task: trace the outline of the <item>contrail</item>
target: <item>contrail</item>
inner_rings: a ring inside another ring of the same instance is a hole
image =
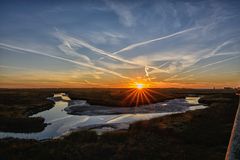
[[[82,47],[82,46],[87,48],[99,54],[103,55],[112,59],[120,61],[126,63],[134,65],[141,65],[139,64],[138,64],[132,61],[127,60],[118,56],[112,55],[112,53],[108,52],[105,51],[95,47],[84,41],[80,39],[77,39],[73,37],[68,36],[58,32],[58,34],[56,36],[64,41],[68,41],[69,42],[73,45],[77,45],[78,47]]]
[[[219,45],[208,54],[209,55],[204,56],[197,61],[196,62],[196,63],[200,61],[202,59],[211,57],[215,55],[217,55],[215,54],[225,46],[231,43],[233,43],[233,42],[229,40],[227,41],[226,41],[223,43]]]
[[[124,76],[116,72],[99,67],[84,63],[79,62],[69,59],[61,57],[48,54],[33,50],[14,46],[2,43],[0,43],[0,47],[4,49],[13,50],[26,54],[29,53],[45,56],[56,59],[67,62],[74,64],[80,65],[81,66],[90,68],[98,70],[114,75],[125,79],[128,79],[133,80],[130,77]]]
[[[69,43],[69,42],[73,44],[72,45],[76,45],[79,47],[82,47],[83,46],[91,50],[92,51],[105,56],[110,58],[114,60],[121,61],[119,62],[127,63],[133,65],[145,67],[145,65],[140,64],[133,61],[127,60],[118,56],[114,55],[112,54],[114,53],[107,52],[98,48],[95,47],[84,41],[80,39],[77,39],[73,37],[68,36],[58,31],[57,32],[56,36],[60,39],[64,41],[68,41],[68,43]],[[157,68],[152,66],[148,66],[148,68],[153,68],[151,69],[160,70]],[[72,44],[70,44],[68,45],[71,45]]]
[[[212,63],[202,66],[201,66],[197,68],[191,69],[184,72],[182,72],[182,74],[185,73],[191,72],[199,69],[207,67],[213,65],[227,61],[231,60],[235,58],[240,57],[240,55],[236,55],[238,56],[235,56],[222,60]]]
[[[200,58],[196,59],[193,65],[199,62],[203,59],[209,58],[217,55],[233,54],[239,53],[237,52],[232,52],[218,53],[219,49],[220,50],[225,46],[231,43],[233,43],[233,41],[229,40],[227,41],[226,41],[223,43],[219,45],[208,54],[204,56],[203,56]]]
[[[149,72],[148,71],[148,75],[159,73],[164,72],[164,73],[168,73],[170,71],[161,69],[162,67],[169,63],[168,61],[162,64],[163,65],[158,66],[158,70],[153,70]]]
[[[69,43],[65,44],[62,44],[57,47],[67,55],[70,56],[68,55],[76,56],[82,59],[88,63],[89,64],[93,65],[92,61],[91,60],[88,56],[81,54],[77,52],[71,47]]]
[[[19,70],[31,70],[28,68],[18,67],[12,66],[0,65],[0,68],[12,69]]]
[[[170,81],[183,80],[187,80],[192,79],[194,75],[192,73],[191,75],[183,76],[185,77],[180,77],[177,75],[174,76],[166,79],[163,81]]]
[[[218,66],[218,67],[208,69],[198,72],[198,74],[200,74],[214,70],[218,69],[222,66]]]
[[[208,64],[204,66],[200,66],[199,68],[195,68],[181,72],[174,75],[170,77],[170,78],[179,74],[183,74],[191,72],[202,68],[216,64],[230,60],[236,57],[240,57],[238,56],[234,56],[227,59],[223,59],[225,60],[215,62],[211,64]],[[232,43],[231,41],[227,41],[217,47],[206,57],[198,59],[194,62],[195,63],[191,65],[194,65],[195,64],[201,60],[205,58],[207,58],[215,56],[217,52],[218,51],[224,46],[230,43]],[[226,52],[217,54],[218,55],[230,55],[239,54],[240,52]]]
[[[192,69],[181,73],[176,74],[164,80],[165,81],[169,81],[167,80],[175,77],[179,75],[180,74],[187,73],[198,70],[204,68],[217,64],[232,60],[236,58],[240,57],[240,55],[236,55],[238,56],[235,56],[222,60],[212,63],[202,66],[201,66],[197,68]]]
[[[234,59],[238,57],[240,57],[240,55],[236,56],[234,56],[223,60],[212,63],[202,66],[198,68],[193,69],[190,71],[198,70],[202,68],[203,68],[217,64],[228,61]]]
[[[231,43],[233,43],[233,42],[229,40],[227,41],[226,41],[215,48],[210,54],[210,55],[214,55],[225,46]]]
[[[195,27],[193,28],[192,28],[180,31],[166,36],[157,38],[155,39],[150,40],[137,43],[133,44],[130,45],[115,52],[113,52],[113,55],[118,54],[118,53],[130,50],[140,46],[148,44],[154,42],[162,40],[176,36],[187,32],[201,28],[203,27]]]

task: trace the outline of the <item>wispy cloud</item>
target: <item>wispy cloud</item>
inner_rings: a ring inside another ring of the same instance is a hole
[[[229,40],[227,41],[226,41],[222,43],[215,48],[208,54],[204,56],[201,56],[199,60],[196,62],[198,62],[203,59],[205,59],[211,57],[215,55],[222,49],[223,49],[223,47],[227,46],[229,44],[233,43],[233,41]]]
[[[206,66],[206,67],[209,66],[223,62],[230,60],[231,60],[235,57],[236,58],[240,56],[240,54],[239,56],[240,52],[224,52],[222,53],[217,54],[220,55],[225,55],[232,56],[232,57],[224,59],[225,60],[222,60],[215,62],[205,65],[204,65],[194,68],[189,69],[185,71],[181,72],[181,74],[187,73],[203,68]],[[193,65],[200,61],[201,60],[205,59],[204,58],[200,58],[200,60],[196,60],[196,61]],[[206,57],[208,58],[216,56],[215,55],[215,54],[211,56]]]
[[[112,53],[108,52],[107,52],[92,45],[83,40],[78,38],[78,39],[67,35],[61,32],[57,31],[55,35],[56,35],[57,39],[58,38],[64,42],[66,41],[72,46],[84,47],[94,52],[95,53],[102,55],[111,59],[116,60],[120,62],[125,63],[132,65],[140,66],[145,67],[146,65],[141,63],[135,62],[137,61],[129,60],[125,59],[119,56],[113,55]],[[151,68],[155,70],[161,70],[156,67],[148,65],[148,68]]]
[[[200,66],[196,68],[191,69],[187,71],[173,75],[170,77],[163,80],[166,81],[171,81],[177,79],[175,78],[180,79],[182,79],[179,77],[185,78],[181,75],[187,74],[185,73],[190,73],[194,71],[196,75],[196,73],[200,74],[198,73],[203,73],[211,70],[211,68],[204,71],[197,72],[195,71],[210,67],[211,66],[225,62],[233,60],[240,57],[240,55],[235,55],[237,56],[232,56],[232,57],[221,60],[214,62],[204,65]],[[192,77],[195,74],[191,74]],[[186,77],[188,77],[187,75]]]
[[[113,54],[117,54],[123,52],[134,49],[135,48],[148,44],[154,42],[159,41],[173,37],[175,37],[175,36],[183,34],[194,30],[202,28],[203,27],[193,27],[195,28],[191,28],[177,32],[166,36],[160,37],[153,39],[137,43],[133,44],[130,45],[115,52],[113,52]]]
[[[95,52],[105,56],[112,59],[117,60],[121,62],[126,63],[133,65],[143,66],[147,77],[149,76],[148,72],[149,67],[150,68],[153,68],[152,69],[159,73],[164,72],[168,72],[153,66],[152,67],[149,63],[148,66],[145,66],[148,64],[138,63],[138,61],[132,60],[134,61],[124,59],[124,58],[114,55],[118,53],[131,50],[137,47],[143,46],[144,45],[169,38],[186,33],[197,29],[199,29],[202,27],[193,27],[195,28],[191,28],[174,33],[166,36],[157,38],[150,40],[138,43],[133,44],[126,47],[115,52],[111,53],[95,47],[84,41],[78,38],[78,39],[75,38],[62,33],[58,31],[57,32],[55,35],[59,38],[65,42],[66,40],[69,44],[70,45],[76,45],[80,47],[84,46],[85,47]],[[103,60],[103,58],[98,59],[101,60]]]
[[[91,45],[85,41],[81,39],[78,38],[78,39],[67,35],[60,32],[58,32],[55,34],[57,38],[61,39],[63,41],[69,41],[67,42],[71,44],[70,45],[78,46],[79,47],[84,47],[94,52],[112,59],[115,60],[120,61],[124,63],[128,63],[134,65],[140,65],[132,61],[124,59],[124,58],[117,56],[113,55],[110,53],[96,47],[92,45]]]
[[[90,36],[88,36],[91,42],[95,44],[104,44],[104,45],[108,44],[113,45],[117,45],[121,44],[122,40],[126,39],[126,36],[120,33],[107,31],[104,31],[100,32],[91,32],[87,34]]]
[[[58,71],[57,73],[56,71],[42,70],[37,69],[37,70],[24,69],[23,71],[13,72],[4,72],[0,75],[0,79],[1,85],[6,84],[10,85],[12,88],[11,84],[13,85],[17,83],[17,84],[26,84],[23,86],[30,85],[38,85],[35,87],[41,87],[40,84],[42,85],[44,84],[50,86],[57,86],[61,87],[66,86],[70,86],[74,85],[78,87],[106,87],[105,85],[100,82],[98,78],[95,78],[96,75],[100,77],[101,74],[105,73],[101,71],[93,71],[81,70],[77,69],[66,72]],[[94,78],[96,82],[92,82],[90,81],[94,81],[93,77]],[[87,80],[90,83],[86,83],[86,78]],[[16,81],[17,78],[17,82]]]
[[[95,66],[85,63],[79,62],[69,59],[57,56],[52,55],[29,49],[18,47],[2,43],[0,43],[0,47],[5,49],[16,50],[14,51],[26,54],[35,54],[44,56],[60,60],[66,62],[78,65],[89,68],[94,69],[108,73],[119,77],[122,78],[131,80],[131,78],[126,76],[123,76],[122,74],[109,70],[107,70],[107,69]]]
[[[218,46],[208,54],[204,56],[202,56],[202,54],[199,50],[200,55],[196,54],[191,54],[193,55],[188,54],[176,56],[168,55],[163,56],[162,54],[151,55],[134,57],[136,58],[129,60],[125,59],[119,56],[114,55],[116,54],[128,51],[138,47],[143,46],[148,44],[166,39],[199,29],[201,29],[204,27],[195,27],[187,29],[186,29],[166,36],[157,38],[150,40],[137,43],[130,45],[115,52],[111,53],[112,52],[107,52],[92,45],[83,40],[78,38],[78,39],[67,35],[61,32],[57,31],[55,35],[60,39],[62,40],[65,45],[65,48],[63,48],[66,53],[72,53],[76,54],[76,52],[73,52],[72,46],[84,47],[89,49],[95,53],[102,55],[111,59],[116,60],[122,63],[126,63],[130,65],[120,65],[116,64],[116,65],[113,63],[101,62],[103,59],[100,58],[98,62],[106,66],[111,68],[112,67],[116,69],[116,68],[120,68],[122,67],[123,69],[127,67],[128,69],[132,68],[136,65],[137,66],[142,66],[145,72],[145,77],[149,77],[150,74],[163,73],[170,73],[176,70],[180,70],[195,64],[196,63],[205,58],[208,58],[212,56],[215,56],[217,52],[219,52],[222,48],[231,43],[234,43],[231,41],[226,41]],[[167,67],[162,68],[162,66],[160,67],[161,68],[152,66],[152,60],[155,61],[159,60],[163,61],[167,61],[165,65],[168,63],[168,67],[166,68]],[[82,57],[85,59],[90,63],[91,63],[90,59],[86,57]],[[148,59],[151,62],[147,62]],[[64,49],[67,48],[67,52],[66,49]]]
[[[182,81],[185,80],[183,81],[189,80],[187,81],[192,80],[194,80],[194,76],[192,73],[191,75],[183,76],[175,75],[171,77],[164,80],[164,81],[168,82],[166,81]]]
[[[238,56],[232,56],[232,57],[221,60],[211,63],[201,66],[197,68],[192,69],[185,72],[183,73],[186,73],[198,70],[204,68],[214,65],[228,61],[232,60],[236,58],[240,57],[240,55],[236,55]]]
[[[240,53],[238,51],[230,52],[221,52],[222,49],[228,45],[233,43],[235,42],[231,40],[227,40],[211,50],[210,48],[205,48],[194,53],[185,54],[181,54],[180,50],[179,52],[178,50],[178,54],[173,52],[173,53],[169,54],[164,54],[166,55],[161,54],[157,54],[149,56],[148,55],[148,60],[154,60],[152,61],[162,60],[167,61],[164,65],[167,63],[168,63],[168,65],[167,69],[164,70],[169,72],[167,73],[171,73],[177,70],[181,72],[176,74],[176,75],[191,72],[195,70],[194,65],[198,64],[201,61],[203,61],[209,58],[219,56],[233,56]],[[150,74],[155,74],[160,72],[156,70],[154,70],[149,73]],[[141,57],[141,59],[146,59],[146,57]],[[181,66],[176,66],[176,64],[181,64]],[[184,69],[188,69],[186,70],[184,72]],[[175,55],[173,56],[172,54],[173,54]],[[158,68],[163,68],[161,67],[160,67]],[[178,55],[180,56],[175,56]]]
[[[105,2],[108,7],[113,11],[114,11],[115,14],[118,15],[120,21],[124,26],[129,27],[133,26],[135,24],[136,20],[136,19],[133,15],[129,7],[130,6],[125,5],[119,1],[114,1],[106,0]]]
[[[73,56],[78,57],[79,60],[85,62],[89,64],[92,64],[93,66],[93,63],[89,57],[85,55],[79,53],[74,50],[76,49],[72,48],[72,47],[68,41],[65,41],[64,43],[58,46],[58,48],[68,56]]]
[[[96,64],[98,64],[98,65],[113,69],[113,70],[118,69],[122,69],[120,70],[127,69],[125,70],[135,69],[142,68],[142,66],[133,65],[126,63],[114,63],[103,61],[97,61]]]
[[[174,51],[172,52],[159,53],[159,52],[147,55],[143,55],[135,57],[133,60],[139,63],[142,63],[149,68],[152,68],[148,66],[151,65],[155,63],[156,62],[161,61],[165,62],[162,65],[158,66],[158,69],[154,69],[148,72],[149,74],[150,75],[158,73],[170,73],[175,71],[176,70],[182,70],[182,69],[191,65],[195,63],[196,59],[197,58],[193,55],[178,51],[177,55]]]
[[[230,83],[227,78],[236,80],[237,75],[229,75],[220,79],[221,75],[215,75],[213,73],[219,74],[221,70],[228,72],[234,70],[234,67],[238,67],[239,53],[240,48],[239,45],[240,40],[239,35],[239,11],[237,5],[240,3],[232,3],[213,1],[202,1],[198,3],[194,3],[190,1],[182,3],[174,3],[167,1],[155,1],[150,3],[147,1],[125,1],[103,0],[103,2],[94,1],[90,3],[75,2],[75,5],[65,3],[51,4],[50,6],[54,11],[44,11],[47,7],[40,7],[45,4],[34,5],[31,13],[27,10],[22,11],[25,16],[17,16],[20,8],[16,5],[16,10],[12,11],[4,10],[5,19],[12,19],[7,23],[3,22],[0,27],[0,31],[4,36],[0,37],[1,62],[0,69],[2,74],[0,77],[17,74],[20,78],[22,73],[31,73],[27,78],[27,82],[44,80],[48,81],[55,80],[62,83],[78,83],[86,86],[98,84],[119,85],[122,83],[129,83],[140,79],[144,82],[149,80],[153,83],[159,81],[169,81],[165,84],[177,81],[183,83],[188,80],[195,78],[191,83],[208,81]],[[47,73],[38,71],[42,68],[45,72],[48,67],[52,78],[44,77]],[[39,56],[32,56],[37,55],[45,56],[44,61],[44,67],[38,60]],[[54,36],[48,25],[56,25],[59,29],[55,28]],[[41,16],[37,25],[33,25],[38,16]],[[55,63],[54,59],[66,64]],[[32,66],[28,69],[21,68],[23,66]],[[24,59],[23,54],[31,59]],[[11,78],[17,83],[18,78]],[[213,67],[223,67],[217,70]],[[70,78],[61,80],[64,76]],[[208,78],[208,74],[214,75],[210,77]],[[10,66],[12,64],[20,67]],[[39,72],[37,76],[34,71]],[[60,17],[57,13],[62,13]]]
[[[146,65],[145,67],[145,73],[146,77],[149,77],[149,73],[148,72],[149,69]]]
[[[6,65],[0,65],[0,68],[8,69],[21,70],[31,70],[29,68],[19,67]]]

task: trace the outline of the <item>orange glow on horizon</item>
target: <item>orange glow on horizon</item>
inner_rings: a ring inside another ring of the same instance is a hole
[[[135,82],[131,84],[130,83],[129,88],[134,88],[140,90],[147,88],[151,87],[150,86],[150,84],[141,82]]]
[[[0,88],[128,88],[137,89],[137,82],[128,83],[129,82],[120,82],[106,83],[102,82],[98,84],[96,81],[96,83],[76,82],[69,82],[71,81],[65,82],[27,82],[29,83],[23,82],[18,82],[7,80],[1,80],[0,84]],[[223,87],[230,87],[235,88],[240,87],[240,83],[234,83],[236,82],[228,83],[211,83],[213,84],[205,83],[177,83],[171,82],[173,83],[167,82],[153,82],[149,83],[143,82],[138,82],[140,84],[144,84],[143,88],[144,90],[152,88],[175,88],[204,89],[210,89],[214,88],[219,89],[223,89]]]

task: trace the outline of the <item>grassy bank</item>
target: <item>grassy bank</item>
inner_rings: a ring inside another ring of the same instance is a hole
[[[115,107],[127,107],[136,106],[136,100],[135,98],[131,104],[130,102],[131,98],[127,99],[126,98],[126,97],[137,89],[82,89],[78,90],[76,89],[74,90],[66,90],[66,93],[68,93],[69,97],[74,100],[81,99],[87,100],[89,104],[96,105],[101,105]],[[147,102],[146,99],[142,99],[144,100],[139,99],[138,105],[150,103],[154,103],[170,99],[184,97],[184,95],[178,94],[177,94],[173,91],[169,89],[161,89],[163,90],[157,89],[149,89],[145,91],[148,92],[154,98],[148,97],[150,102]]]
[[[11,132],[38,132],[43,130],[45,126],[44,121],[44,119],[39,117],[33,118],[29,118],[28,116],[41,111],[52,108],[54,105],[54,103],[47,100],[46,98],[53,95],[53,91],[49,90],[38,90],[20,89],[22,90],[14,89],[16,90],[1,89],[0,92],[0,98],[1,96],[0,105],[0,131]]]
[[[182,160],[200,160],[204,159],[213,160],[217,160],[224,159],[238,103],[238,97],[233,94],[218,94],[213,96],[206,96],[200,100],[208,104],[209,108],[202,110],[190,111],[186,113],[179,114],[162,117],[146,121],[142,121],[132,124],[128,130],[105,133],[99,137],[95,132],[88,131],[76,132],[63,139],[53,140],[42,142],[31,140],[7,139],[1,140],[0,145],[0,158],[5,159],[59,159],[57,160],[65,159],[78,160],[76,159],[97,160],[101,159],[106,160],[110,160],[114,159],[119,160],[128,159],[155,160],[166,159],[173,160],[177,159]],[[222,99],[220,102],[215,99]]]
[[[45,128],[46,124],[44,123],[44,119],[40,117],[28,118],[22,118],[14,117],[10,118],[6,117],[0,117],[0,131],[10,132],[25,133],[39,132],[43,130]]]
[[[82,100],[87,100],[89,104],[96,105],[100,105],[116,107],[126,107],[135,106],[136,104],[136,99],[132,102],[134,103],[129,103],[130,99],[126,99],[127,96],[134,91],[134,89],[124,88],[97,88],[99,89],[93,88],[83,88],[79,89],[59,89],[54,91],[57,92],[63,92],[68,94],[71,99],[75,100],[84,99]],[[182,98],[188,95],[199,95],[220,94],[225,94],[234,93],[235,91],[230,89],[226,90],[222,89],[186,89],[166,88],[152,88],[147,90],[147,91],[152,97],[153,98],[149,97],[150,104],[151,103],[154,103],[159,102],[171,99],[178,98]],[[149,103],[149,102],[145,101],[140,101],[139,104],[145,104]]]

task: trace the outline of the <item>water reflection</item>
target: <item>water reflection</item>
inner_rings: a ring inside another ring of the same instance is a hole
[[[196,105],[199,104],[198,101],[200,97],[186,97],[185,99],[187,103]]]
[[[55,106],[49,110],[44,111],[36,114],[31,117],[43,117],[46,123],[50,124],[41,132],[37,133],[30,133],[26,134],[24,133],[20,133],[0,132],[0,138],[9,137],[23,138],[30,139],[47,139],[57,137],[67,133],[73,130],[81,128],[86,129],[92,128],[98,132],[107,131],[115,129],[120,129],[127,128],[129,123],[141,120],[145,120],[166,115],[184,112],[188,110],[202,109],[207,107],[198,104],[198,97],[188,97],[185,99],[175,99],[164,102],[153,104],[143,106],[143,108],[155,107],[162,108],[161,112],[157,113],[148,113],[126,114],[104,115],[95,115],[91,116],[87,115],[71,115],[67,114],[64,110],[68,105],[68,103],[71,103],[69,97],[63,93],[59,93],[61,94],[56,94],[50,99],[55,101]],[[97,127],[101,126],[100,129]]]

